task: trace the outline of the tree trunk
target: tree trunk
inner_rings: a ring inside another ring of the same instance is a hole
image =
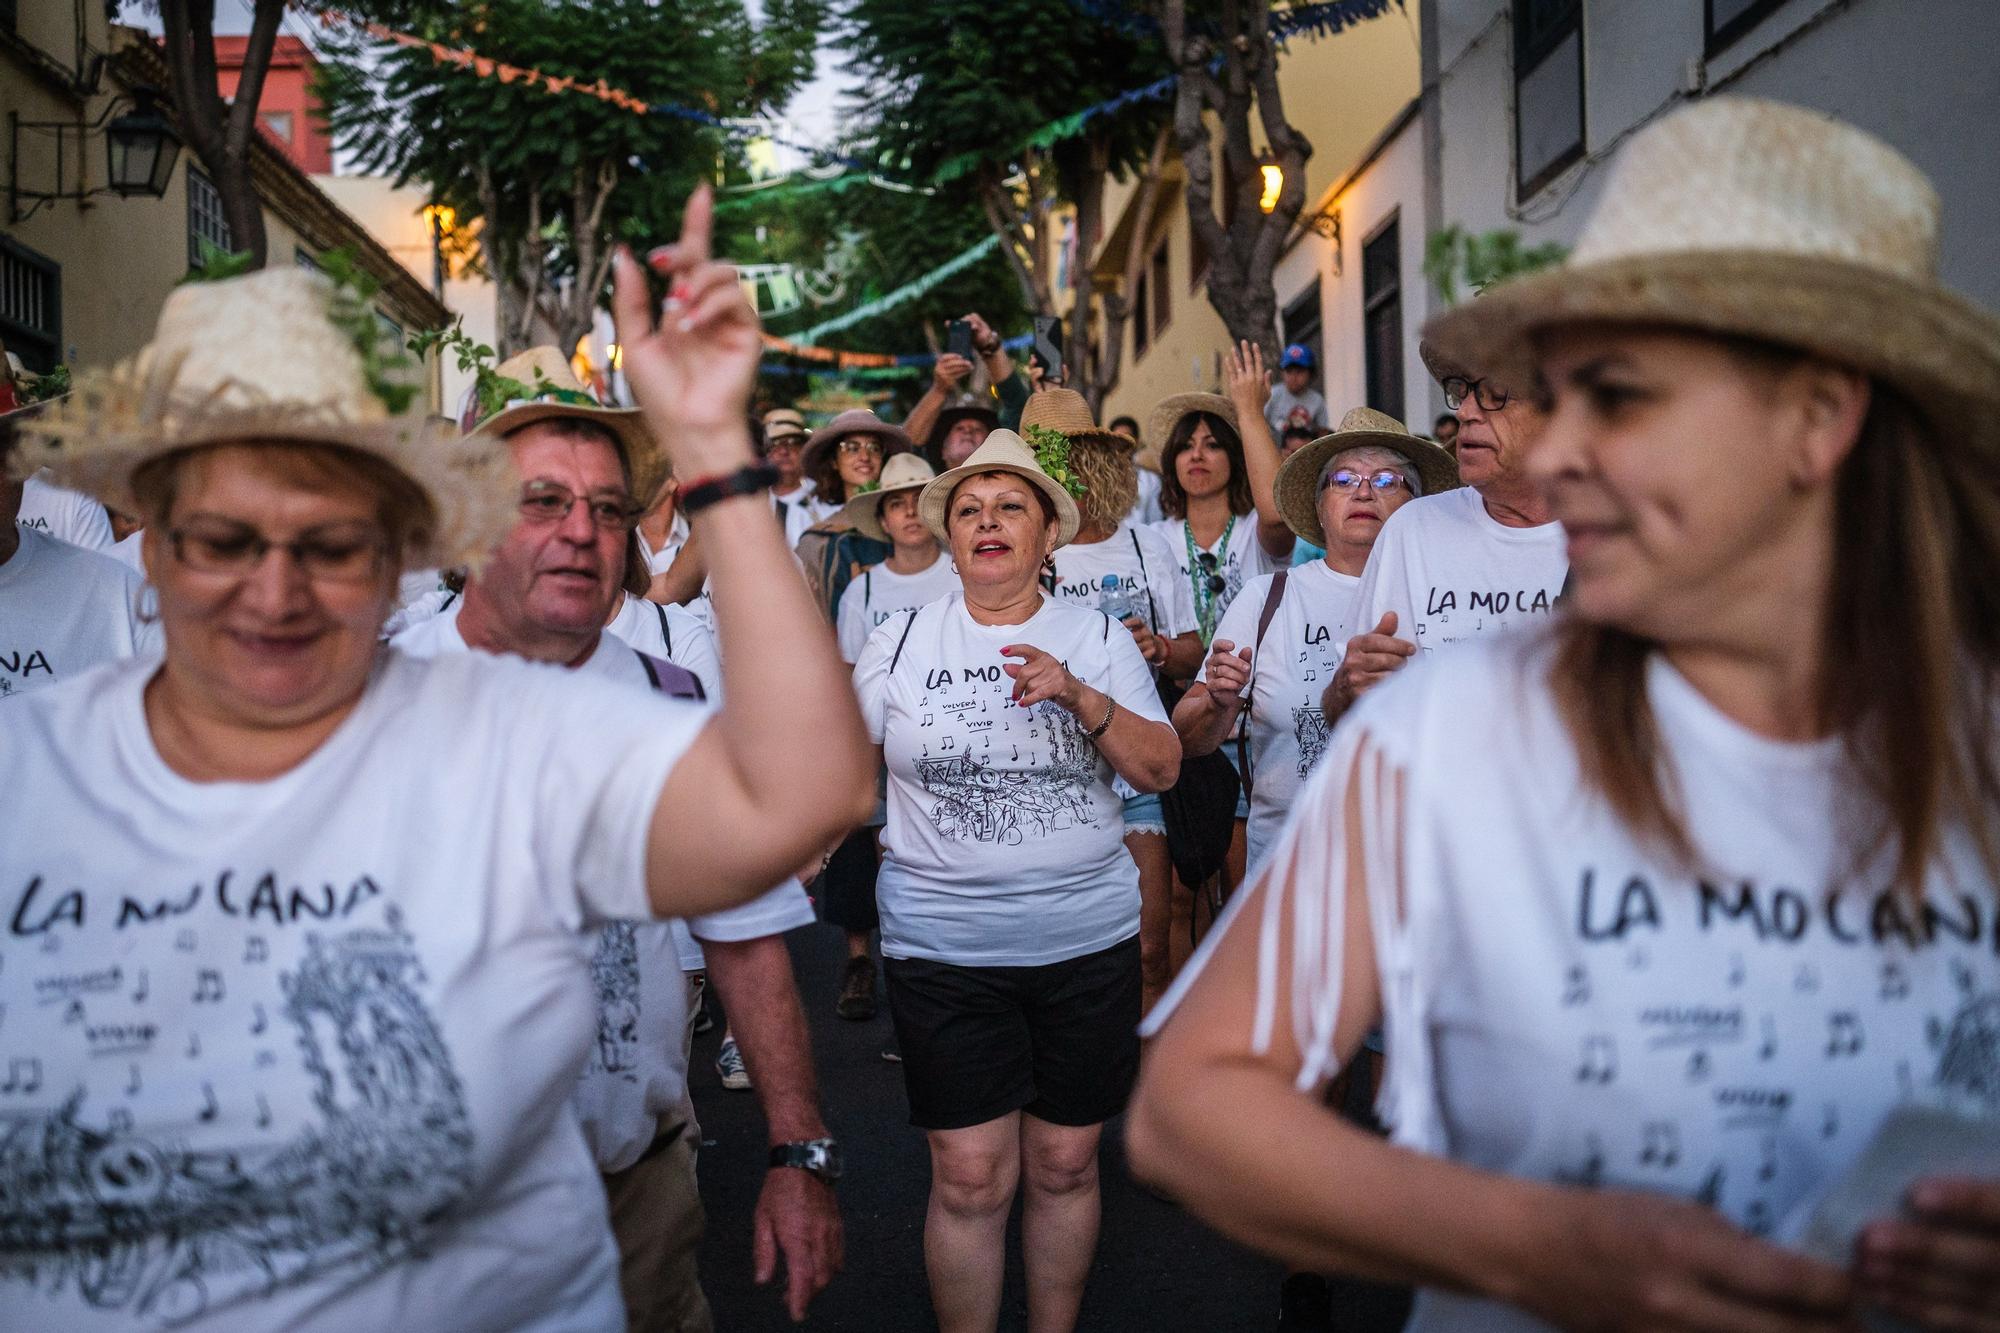
[[[233,249],[250,252],[254,268],[266,265],[268,246],[260,200],[255,191],[249,157],[257,130],[257,110],[285,7],[284,0],[254,0],[252,27],[245,48],[236,96],[225,105],[218,88],[214,31],[214,0],[160,0],[164,48],[176,118],[190,149],[206,169],[220,197]]]
[[[1000,177],[999,167],[982,168],[978,190],[981,204],[1022,291],[1025,301],[1034,313],[1045,315],[1053,314],[1052,294],[1046,270],[1039,262],[1031,220],[1035,210],[1034,179],[1029,180],[1030,199],[1025,215],[1011,188]]]
[[[1070,276],[1070,318],[1065,356],[1067,385],[1082,391],[1095,407],[1094,387],[1097,381],[1090,326],[1091,301],[1094,283],[1092,259],[1101,236],[1105,179],[1109,171],[1109,144],[1101,131],[1090,136],[1087,168],[1075,201],[1074,245]]]

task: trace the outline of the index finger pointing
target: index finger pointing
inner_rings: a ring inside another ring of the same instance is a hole
[[[710,257],[713,211],[713,194],[709,185],[703,181],[689,197],[683,217],[682,230],[675,257],[680,267],[691,267],[706,261]]]
[[[1039,656],[1043,655],[1039,649],[1031,645],[1019,644],[1003,646],[1000,651],[1003,657],[1017,657],[1022,659],[1024,664]]]

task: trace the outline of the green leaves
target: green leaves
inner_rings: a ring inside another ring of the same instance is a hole
[[[1072,472],[1070,465],[1071,442],[1066,434],[1048,427],[1032,425],[1025,428],[1022,435],[1032,448],[1038,467],[1075,499],[1081,499],[1086,489],[1085,483]]]
[[[324,253],[318,261],[320,269],[335,285],[328,313],[329,320],[346,335],[360,357],[369,390],[394,414],[403,414],[412,407],[421,389],[421,367],[394,338],[372,305],[381,284],[358,265],[351,251],[339,249]]]
[[[1468,233],[1455,223],[1432,234],[1427,241],[1424,270],[1447,305],[1458,303],[1461,282],[1470,287],[1474,296],[1500,281],[1558,264],[1568,255],[1566,247],[1553,243],[1535,247],[1523,247],[1518,230],[1498,229],[1484,233]]]
[[[246,275],[258,268],[252,251],[224,251],[205,238],[198,238],[198,262],[174,285],[178,286],[190,283],[219,281]]]

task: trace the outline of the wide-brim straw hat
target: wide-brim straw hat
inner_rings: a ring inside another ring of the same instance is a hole
[[[647,429],[640,409],[604,405],[577,377],[570,362],[555,345],[541,345],[521,352],[494,367],[496,377],[517,381],[527,392],[527,396],[509,400],[503,407],[478,423],[474,432],[501,438],[516,430],[542,421],[563,418],[589,420],[607,429],[617,438],[629,473],[634,500],[649,508],[670,473],[669,463]]]
[[[1015,432],[1002,428],[991,432],[984,443],[960,466],[944,471],[926,485],[919,498],[919,513],[941,544],[949,545],[947,510],[952,492],[966,479],[997,471],[1016,473],[1040,489],[1050,500],[1057,516],[1057,547],[1070,543],[1082,523],[1079,509],[1067,490],[1042,470],[1030,446]]]
[[[429,498],[437,528],[406,556],[412,567],[474,564],[513,526],[518,498],[515,474],[505,450],[489,438],[464,436],[420,411],[393,412],[372,384],[355,336],[334,321],[338,292],[326,277],[289,264],[226,280],[185,284],[168,295],[151,341],[135,355],[107,369],[80,373],[69,396],[19,423],[23,476],[47,466],[58,484],[85,492],[115,510],[139,513],[130,483],[135,470],[151,461],[190,449],[230,443],[331,445],[375,457],[399,470]],[[373,317],[345,321],[374,335]]]
[[[1479,378],[1462,365],[1448,358],[1429,339],[1420,339],[1418,348],[1420,359],[1435,382],[1441,386],[1446,379],[1457,377],[1469,380]]]
[[[1941,436],[2000,451],[2000,320],[1939,285],[1937,277],[1939,199],[1927,178],[1893,149],[1847,124],[1800,108],[1754,99],[1719,97],[1676,112],[1642,131],[1623,149],[1571,255],[1562,266],[1505,283],[1431,321],[1424,333],[1443,356],[1511,381],[1526,382],[1533,368],[1535,334],[1560,326],[1611,323],[1665,326],[1781,344],[1866,372],[1904,393]]]
[[[844,438],[856,435],[874,435],[884,440],[883,461],[913,449],[912,443],[901,427],[883,421],[868,409],[852,409],[839,414],[825,426],[811,434],[801,453],[801,467],[809,476],[820,466],[825,454]]]
[[[767,446],[774,441],[789,438],[809,438],[810,432],[802,415],[794,409],[781,408],[768,411],[761,420]]]
[[[1055,430],[1073,442],[1096,442],[1132,455],[1136,451],[1137,443],[1127,437],[1098,426],[1083,395],[1075,390],[1053,388],[1031,394],[1022,410],[1019,427],[1023,433],[1032,426]]]
[[[840,517],[870,538],[886,542],[890,539],[880,520],[881,506],[892,495],[921,489],[937,476],[933,467],[917,453],[898,454],[884,465],[878,486],[856,495],[847,501],[840,512]]]
[[[1281,464],[1275,482],[1276,501],[1283,518],[1295,534],[1322,550],[1328,546],[1317,508],[1320,475],[1330,459],[1346,450],[1369,446],[1384,448],[1408,460],[1417,470],[1426,496],[1455,488],[1460,484],[1456,462],[1447,450],[1432,441],[1412,434],[1401,421],[1373,409],[1358,407],[1347,411],[1334,431],[1298,448]]]
[[[1151,412],[1145,434],[1153,449],[1163,454],[1175,428],[1183,417],[1193,412],[1207,412],[1222,418],[1234,429],[1240,429],[1236,407],[1230,399],[1214,393],[1188,392],[1170,396],[1157,404]]]

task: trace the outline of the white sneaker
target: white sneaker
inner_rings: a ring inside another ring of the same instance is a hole
[[[730,1090],[748,1090],[753,1086],[737,1043],[733,1036],[724,1040],[717,1057],[716,1069],[723,1087]]]

